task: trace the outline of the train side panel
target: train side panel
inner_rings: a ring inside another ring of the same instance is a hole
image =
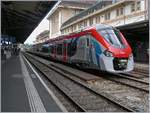
[[[133,58],[132,51],[129,45],[121,33],[117,30],[111,27],[104,25],[98,25],[98,26],[90,28],[91,29],[86,30],[66,36],[59,37],[55,39],[50,41],[49,44],[50,51],[47,53],[50,57],[51,58],[64,62],[75,64],[84,68],[96,69],[105,71],[114,72],[125,72],[133,70],[134,64]],[[38,47],[38,51],[41,51],[41,47]]]

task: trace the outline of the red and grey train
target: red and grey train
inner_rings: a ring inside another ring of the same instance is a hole
[[[60,36],[56,38],[48,40],[47,42],[33,46],[33,50],[37,52],[43,52],[41,53],[49,56],[49,57],[60,61],[74,64],[83,68],[96,69],[104,71],[115,72],[127,72],[133,70],[134,66],[133,56],[131,48],[124,37],[120,31],[115,28],[114,27],[102,24],[96,24],[98,25],[91,26],[83,29],[77,32],[72,33],[68,35]]]

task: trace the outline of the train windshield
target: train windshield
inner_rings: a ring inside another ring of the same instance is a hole
[[[114,29],[104,29],[97,31],[101,34],[100,35],[104,37],[107,42],[116,47],[122,48],[126,46],[125,45],[123,41],[122,42],[122,38],[118,30]]]

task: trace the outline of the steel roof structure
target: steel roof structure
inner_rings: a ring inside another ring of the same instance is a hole
[[[23,43],[26,39],[40,22],[49,11],[50,11],[57,1],[2,1],[1,4],[1,34],[5,35],[9,35],[15,37],[17,42]]]

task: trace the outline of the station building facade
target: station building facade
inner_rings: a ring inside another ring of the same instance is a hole
[[[60,30],[62,23],[66,22],[65,21],[71,17],[75,16],[73,15],[77,15],[77,14],[91,6],[94,2],[95,4],[95,1],[88,2],[82,1],[84,2],[80,1],[59,1],[53,9],[52,9],[50,14],[49,14],[47,19],[49,20],[49,37],[52,38],[56,37],[60,35],[61,35],[61,31]]]
[[[37,36],[35,41],[34,42],[35,44],[42,43],[48,40],[49,38],[49,30],[46,30],[42,32]]]
[[[61,29],[62,34],[65,34],[73,32],[80,29],[81,28],[88,26],[90,26],[94,24],[99,24],[99,23],[112,25],[113,26],[115,27],[124,25],[141,21],[146,20],[148,20],[148,0],[130,0],[132,1],[126,0],[120,0],[115,3],[107,6],[106,7],[102,7],[101,4],[102,3],[98,3],[92,7],[77,15],[69,19],[65,22],[62,24]],[[101,7],[103,8],[99,9],[97,11],[97,7]]]

